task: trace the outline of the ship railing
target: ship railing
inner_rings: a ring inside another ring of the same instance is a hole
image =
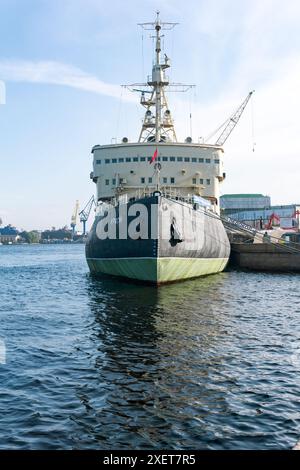
[[[183,203],[193,205],[197,202],[194,194],[185,194],[178,188],[170,186],[159,187],[159,191],[152,187],[139,188],[132,192],[116,197],[112,198],[108,204],[113,206],[117,205],[121,205],[140,200],[145,198],[152,197],[155,192],[158,191],[162,197],[169,199],[174,199]],[[98,208],[101,212],[106,205],[101,202],[101,208],[98,204]],[[213,205],[210,207],[203,207],[204,210],[213,210]]]
[[[134,192],[125,196],[129,196],[126,198],[117,200],[119,204],[126,203],[129,201],[133,201],[138,200],[143,198],[152,197],[155,192],[158,191],[164,197],[168,199],[173,199],[189,204],[195,204],[195,194],[184,194],[181,189],[173,186],[163,186],[157,190],[153,187],[139,188]]]
[[[170,187],[165,186],[165,187],[160,188],[157,190],[163,197],[172,198],[181,198],[179,199],[184,200],[187,202],[191,202],[192,200],[192,195],[183,195],[178,188]],[[140,188],[138,189],[134,192],[129,195],[129,200],[136,200],[149,197],[152,197],[154,192],[156,191],[155,187],[148,187],[144,188]],[[126,203],[128,201],[126,200],[119,200],[119,203],[123,203],[122,202]]]

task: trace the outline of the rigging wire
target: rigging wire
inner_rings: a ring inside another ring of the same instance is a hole
[[[230,118],[227,118],[219,127],[212,132],[206,137],[205,138],[204,140],[205,142],[209,142],[213,136],[219,132],[224,126],[225,128],[225,126],[228,122]]]
[[[155,62],[155,45],[154,47],[155,43],[154,41],[155,37],[154,36],[150,36],[151,39],[152,37],[152,63],[154,66]]]
[[[119,102],[117,114],[117,118],[116,133],[116,138],[118,138],[120,123],[122,109],[123,101],[123,89],[121,86],[121,92]]]
[[[204,215],[213,219],[220,220],[224,225],[226,229],[226,227],[234,232],[239,233],[244,233],[250,235],[259,239],[263,240],[264,234],[249,226],[234,219],[219,215],[215,213],[206,211],[203,207],[199,206],[198,211],[203,213]],[[282,241],[281,237],[277,237],[272,235],[271,240],[268,244],[273,246],[280,250],[288,251],[288,252],[296,254],[300,254],[300,249],[299,244],[291,242],[288,245],[279,243],[280,239]],[[178,200],[176,202],[182,205],[186,205],[187,204]],[[277,241],[272,241],[272,239],[275,240]]]
[[[254,119],[254,99],[252,96],[251,105],[251,118],[252,136],[252,151],[255,152],[255,148],[256,144],[255,139]]]
[[[193,137],[192,114],[192,89],[190,89],[189,96],[189,111],[190,127],[190,135],[191,139]]]
[[[171,31],[171,56],[173,62],[174,59],[174,50],[175,36],[175,32],[173,28]]]
[[[144,39],[143,28],[142,30],[142,36],[141,40],[142,46],[142,81],[143,81],[145,77],[144,70]]]
[[[263,240],[264,234],[255,230],[251,227],[245,224],[226,217],[217,215],[216,218],[219,218],[223,222],[224,226],[231,230],[235,232],[250,234],[254,237]],[[292,253],[300,253],[300,249],[296,243],[290,242],[289,245],[285,244],[281,244],[278,242],[283,240],[282,239],[273,235],[270,235],[271,241],[267,242],[279,249],[291,252]]]

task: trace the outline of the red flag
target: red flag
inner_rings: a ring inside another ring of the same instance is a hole
[[[149,163],[151,164],[154,160],[155,161],[158,155],[158,151],[156,147],[156,150],[155,150],[153,155]]]

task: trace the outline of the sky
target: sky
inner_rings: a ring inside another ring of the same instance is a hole
[[[236,128],[224,146],[226,179],[221,188],[222,193],[262,193],[270,196],[273,204],[300,203],[300,143],[299,120],[300,98],[300,2],[296,0],[242,0],[159,0],[113,0],[109,2],[101,0],[0,0],[0,122],[0,217],[4,223],[28,230],[68,226],[77,198],[83,207],[95,190],[95,185],[88,179],[92,168],[91,148],[96,144],[106,144],[126,136],[132,141],[137,141],[144,109],[139,104],[139,96],[125,92],[119,85],[144,81],[151,72],[153,53],[151,36],[136,24],[153,20],[158,9],[162,20],[180,23],[164,37],[165,51],[173,62],[169,74],[172,81],[195,84],[196,88],[188,92],[170,96],[170,107],[173,112],[177,132],[180,142],[192,133],[193,140],[207,136],[231,115],[251,90],[255,92]]]

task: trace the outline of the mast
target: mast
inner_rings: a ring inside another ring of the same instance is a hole
[[[159,23],[159,13],[157,13],[157,18],[155,27],[156,33],[156,49],[155,47],[156,55],[156,62],[153,68],[152,73],[152,79],[154,88],[156,91],[156,102],[155,109],[156,113],[155,118],[155,141],[158,142],[160,141],[161,133],[161,96],[162,82],[158,79],[162,78],[163,72],[160,68],[160,62],[161,42],[160,33],[161,27]]]
[[[172,30],[178,23],[163,22],[160,20],[159,11],[157,11],[155,21],[147,23],[138,23],[145,30],[154,31],[154,36],[150,36],[155,39],[155,60],[152,69],[152,74],[148,78],[147,83],[137,83],[130,85],[125,85],[125,87],[132,91],[141,92],[140,104],[146,109],[139,137],[138,142],[177,142],[177,139],[171,112],[169,108],[166,94],[172,87],[172,91],[184,92],[195,85],[185,85],[178,83],[170,83],[168,78],[164,72],[171,66],[169,57],[165,53],[163,60],[161,57],[162,48],[161,47],[161,40],[164,35],[160,33],[165,30]]]
[[[176,142],[177,140],[173,122],[164,90],[165,87],[169,85],[169,81],[165,74],[165,70],[170,67],[170,60],[165,53],[164,62],[161,63],[161,39],[164,35],[160,34],[162,30],[172,30],[178,23],[168,23],[160,21],[159,12],[157,10],[155,22],[145,23],[138,24],[144,29],[155,31],[155,35],[151,37],[155,38],[155,61],[152,68],[152,75],[148,79],[147,84],[151,89],[151,95],[150,100],[145,100],[145,94],[142,93],[141,99],[141,103],[146,109],[143,124],[138,142],[145,141],[153,141],[158,142],[170,140]],[[155,108],[153,113],[150,109]],[[163,111],[164,115],[162,116]]]

